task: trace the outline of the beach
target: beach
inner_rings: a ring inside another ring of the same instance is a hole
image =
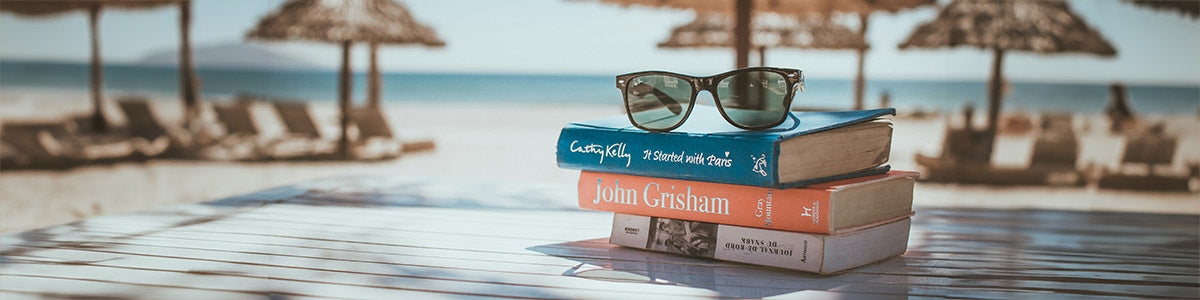
[[[95,215],[131,212],[173,203],[208,201],[323,178],[382,175],[443,182],[487,182],[501,185],[551,187],[567,195],[574,191],[579,171],[559,169],[555,162],[555,144],[560,127],[570,122],[621,114],[620,102],[607,103],[433,102],[404,101],[384,103],[390,125],[403,141],[431,140],[437,145],[434,150],[408,153],[398,159],[376,162],[261,162],[251,163],[181,160],[162,160],[76,168],[68,171],[4,171],[0,177],[0,231],[8,232],[75,221]],[[997,186],[918,183],[913,201],[916,206],[980,207],[1006,209],[1048,209],[1199,214],[1200,204],[1194,193],[1168,193],[1117,191],[1088,187]],[[912,118],[902,110],[895,121],[890,165],[897,170],[915,170],[914,154],[937,156],[946,124],[961,122],[959,115]],[[52,119],[88,111],[86,97],[82,92],[8,89],[0,100],[0,120]],[[1080,165],[1108,168],[1116,167],[1124,139],[1106,134],[1107,122],[1099,115],[1076,114],[1075,127],[1080,129]],[[1200,136],[1200,122],[1192,115],[1156,116],[1168,124],[1170,133],[1181,133],[1174,168],[1181,169],[1184,161],[1200,161]],[[1030,135],[1000,135],[993,164],[1018,167],[1027,165],[1034,136]],[[310,101],[313,114],[326,140],[336,138],[337,111],[334,101]],[[268,104],[260,103],[251,108],[265,139],[282,136],[282,125]],[[180,114],[179,104],[168,95],[155,95],[153,105],[155,111],[165,124],[176,124]],[[124,122],[111,100],[105,112],[115,124]],[[564,196],[559,203],[546,204],[555,209],[574,207],[575,198]]]

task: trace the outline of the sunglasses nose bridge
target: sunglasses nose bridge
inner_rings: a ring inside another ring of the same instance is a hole
[[[713,89],[714,83],[714,79],[710,77],[705,78],[698,78],[694,79],[695,85],[697,88],[697,93],[700,91],[708,91],[711,93],[716,93]]]

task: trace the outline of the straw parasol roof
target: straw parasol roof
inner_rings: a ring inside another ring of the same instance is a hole
[[[271,41],[302,40],[339,43],[342,49],[342,57],[339,78],[339,99],[341,135],[337,150],[342,157],[349,157],[349,139],[348,134],[351,86],[349,50],[353,42],[364,42],[372,44],[413,44],[431,47],[442,47],[446,44],[428,27],[416,22],[404,5],[390,0],[291,0],[260,20],[256,27],[246,34],[246,38]],[[372,53],[371,69],[369,82],[373,97],[377,97],[379,78],[374,53]],[[371,101],[377,103],[377,98]]]
[[[93,8],[142,9],[148,9],[170,4],[184,2],[190,0],[67,0],[51,1],[29,0],[9,0],[0,5],[0,10],[28,16],[46,16],[77,11],[81,11]]]
[[[753,0],[752,6],[755,10],[789,14],[812,12],[827,13],[831,12],[848,13],[868,13],[882,11],[893,13],[909,8],[932,4],[935,1],[927,0],[790,0]],[[626,7],[633,6],[695,10],[699,12],[731,12],[734,6],[732,0],[575,0],[579,1],[595,1],[614,4]]]
[[[271,41],[294,40],[305,40],[321,42],[371,42],[389,44],[417,44],[432,47],[441,47],[445,45],[432,29],[416,22],[404,5],[388,0],[292,0],[259,21],[256,27],[246,35],[248,38]]]
[[[1200,19],[1200,0],[1126,0],[1138,6],[1159,10],[1171,11],[1179,13],[1192,19]]]
[[[932,48],[970,46],[986,49],[996,49],[1034,52],[1039,53],[1080,53],[1104,56],[1114,56],[1117,52],[1109,42],[1070,10],[1066,2],[1059,0],[1029,1],[971,1],[959,0],[951,3],[941,11],[934,21],[919,25],[899,47],[903,49],[910,48]]]
[[[759,13],[754,16],[751,41],[754,47],[818,49],[854,49],[866,47],[865,41],[850,28],[834,23],[818,15],[796,16],[771,13]],[[727,13],[699,13],[692,22],[673,28],[669,37],[657,46],[664,48],[728,48],[733,46],[732,30],[733,18]]]
[[[754,16],[751,41],[753,48],[758,49],[760,65],[765,65],[765,52],[767,48],[832,49],[857,49],[867,47],[865,41],[852,29],[832,22],[817,14],[809,14],[805,16],[783,15],[772,13],[759,13]],[[692,22],[673,28],[669,37],[657,45],[661,48],[732,48],[734,44],[732,31],[734,19],[731,15],[723,13],[698,13]]]
[[[1091,54],[1106,57],[1116,56],[1116,51],[1110,43],[1072,11],[1066,2],[1059,0],[1038,0],[1034,1],[1012,0],[955,0],[940,11],[936,19],[919,26],[898,47],[902,49],[915,48],[933,48],[967,46],[993,50],[993,64],[988,89],[988,132],[995,133],[1001,103],[1000,86],[1003,81],[1002,68],[1003,54],[1008,51],[1024,51],[1045,54],[1072,53]]]
[[[819,13],[827,17],[834,13],[844,13],[856,15],[859,20],[858,33],[861,38],[865,39],[871,13],[880,11],[894,13],[902,10],[935,4],[935,0],[735,0],[720,0],[589,0],[625,6],[655,7],[694,10],[700,12],[734,12],[735,16],[734,37],[738,63],[737,67],[744,67],[750,42],[748,37],[741,41],[737,33],[740,27],[748,36],[751,28],[749,17],[750,12],[741,10],[750,9],[756,12],[773,12],[782,14],[801,15],[812,13]],[[862,100],[865,89],[865,77],[864,73],[865,55],[867,48],[855,48],[858,56],[858,63],[854,89],[854,109],[863,108]]]
[[[101,132],[107,131],[108,123],[103,112],[103,82],[102,61],[100,53],[98,27],[101,8],[134,9],[146,9],[173,4],[180,4],[184,12],[188,11],[190,0],[71,0],[49,1],[25,0],[9,0],[0,5],[0,11],[35,17],[43,17],[79,11],[87,12],[89,22],[91,45],[91,67],[89,73],[89,84],[91,92],[92,104],[91,129]],[[182,77],[187,83],[191,83],[191,68],[181,68]],[[181,49],[188,47],[187,38],[187,26],[184,20],[181,24],[184,36]],[[184,93],[191,91],[191,85],[183,84]],[[181,64],[186,63],[190,65],[190,58],[181,59]],[[183,20],[191,19],[186,15],[180,15]],[[185,96],[185,101],[190,100]]]

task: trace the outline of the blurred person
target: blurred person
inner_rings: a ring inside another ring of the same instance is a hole
[[[1120,83],[1113,83],[1109,85],[1110,99],[1108,106],[1105,109],[1105,113],[1110,121],[1110,132],[1114,134],[1118,134],[1127,130],[1132,126],[1136,119],[1129,105],[1126,97],[1127,93],[1126,87]]]

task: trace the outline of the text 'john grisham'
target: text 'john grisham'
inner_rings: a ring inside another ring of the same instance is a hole
[[[604,180],[597,178],[596,197],[593,201],[593,205],[602,202],[637,206],[640,202],[649,207],[716,214],[729,215],[729,198],[705,195],[693,195],[691,186],[686,186],[677,190],[675,185],[663,186],[657,183],[651,182],[640,188],[640,197],[638,188],[623,188],[619,186],[619,180],[613,180],[611,186],[604,186]]]

